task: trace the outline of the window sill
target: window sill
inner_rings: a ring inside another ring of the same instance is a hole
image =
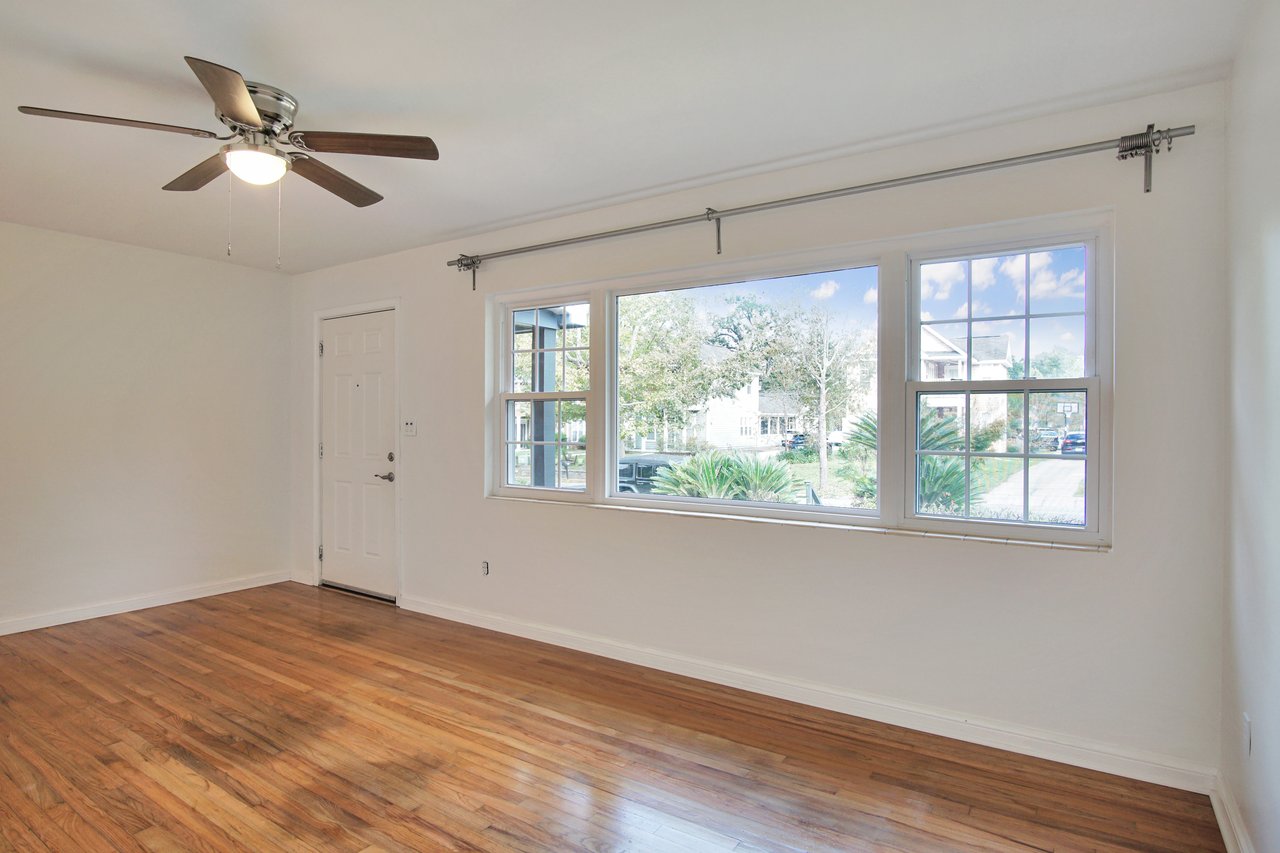
[[[500,501],[585,507],[592,509],[689,517],[722,519],[742,522],[837,530],[879,535],[900,536],[912,538],[949,540],[1094,553],[1109,553],[1113,547],[1109,544],[1068,543],[1025,538],[1015,536],[1005,537],[896,527],[859,523],[771,517],[680,508],[594,502],[582,500],[570,500],[490,494],[486,498]]]

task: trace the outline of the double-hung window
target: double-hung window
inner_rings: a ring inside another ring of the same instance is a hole
[[[981,520],[1082,529],[1094,524],[1097,500],[1097,411],[1099,407],[1092,283],[1093,242],[1080,242],[938,258],[921,257],[912,262],[912,354],[907,399],[910,440],[907,464],[912,499],[906,515],[920,519]]]
[[[881,248],[859,246],[856,264],[830,250],[774,275],[703,272],[693,281],[657,279],[648,286],[602,284],[545,299],[498,301],[500,343],[493,468],[497,493],[658,509],[876,526],[1093,545],[1106,542],[1110,328],[1105,312],[1109,281],[1107,226],[1097,219],[1063,218],[1072,223],[1048,239],[1032,225],[1004,228],[982,250],[931,249],[928,238],[903,238]]]
[[[505,313],[506,373],[499,398],[503,422],[503,486],[583,492],[586,488],[587,412],[590,389],[590,310],[587,302],[564,304],[546,304],[511,309]]]

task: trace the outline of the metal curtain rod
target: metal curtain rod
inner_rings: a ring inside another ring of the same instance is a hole
[[[1149,124],[1146,131],[1113,139],[930,172],[721,210],[707,208],[704,212],[687,216],[488,253],[459,256],[446,264],[473,273],[473,290],[475,285],[474,273],[483,261],[697,223],[715,221],[717,228],[717,252],[720,252],[720,221],[729,217],[905,186],[1114,149],[1118,149],[1117,159],[1123,160],[1141,156],[1145,160],[1144,191],[1151,192],[1152,155],[1160,152],[1162,144],[1171,151],[1172,139],[1195,134],[1195,125],[1190,125],[1159,131]]]

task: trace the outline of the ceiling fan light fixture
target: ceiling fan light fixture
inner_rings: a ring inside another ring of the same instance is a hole
[[[246,143],[233,143],[223,147],[222,152],[228,169],[241,180],[254,185],[270,185],[280,180],[290,168],[290,160],[271,146]]]

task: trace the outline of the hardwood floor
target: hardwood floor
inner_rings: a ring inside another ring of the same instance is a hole
[[[947,850],[1224,850],[1206,797],[883,725],[402,611],[331,591],[288,583],[0,638],[0,850],[634,850],[638,851]]]

